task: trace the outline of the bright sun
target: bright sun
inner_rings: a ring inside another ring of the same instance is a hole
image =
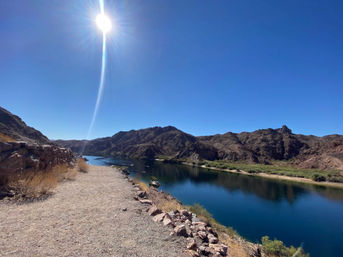
[[[106,14],[100,13],[102,14],[97,15],[96,19],[96,23],[99,29],[104,33],[106,33],[110,31],[112,27],[112,25],[111,21],[108,16],[104,15]]]

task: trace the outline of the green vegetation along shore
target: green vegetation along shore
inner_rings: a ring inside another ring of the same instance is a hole
[[[221,171],[251,175],[267,177],[285,180],[290,180],[303,183],[307,183],[335,187],[339,188],[343,188],[343,176],[341,171],[335,170],[331,170],[327,171],[316,169],[299,169],[291,166],[275,164],[266,165],[264,164],[248,164],[232,162],[222,161],[224,160],[210,161],[207,160],[196,163],[195,162],[191,163],[183,160],[174,161],[176,160],[156,159],[159,161],[174,163],[178,163],[186,165],[194,166],[216,170]]]

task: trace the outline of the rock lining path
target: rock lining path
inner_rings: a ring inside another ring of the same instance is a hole
[[[169,235],[170,231],[160,224],[155,223],[145,211],[147,207],[133,199],[135,189],[120,173],[109,167],[91,166],[89,173],[78,175],[75,181],[61,183],[53,196],[43,201],[18,205],[11,203],[0,202],[0,256],[124,256],[160,257],[167,256],[175,257],[186,256],[184,252],[186,242],[181,238]],[[127,207],[127,211],[122,210]]]

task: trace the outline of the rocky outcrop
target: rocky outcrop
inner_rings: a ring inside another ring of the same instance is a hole
[[[57,165],[66,164],[70,164],[73,160],[74,157],[72,152],[68,149],[62,148],[52,145],[41,145],[24,142],[0,142],[0,176],[8,176],[19,173],[24,172],[31,172],[48,170]]]
[[[37,130],[26,125],[19,117],[0,107],[0,131],[1,135],[6,135],[0,138],[0,183],[5,184],[7,180],[6,177],[25,172],[33,172],[49,170],[58,165],[70,165],[74,158],[73,153],[68,149],[59,147],[51,142],[47,137]],[[5,140],[8,138],[12,140]]]
[[[0,107],[0,133],[4,134],[14,139],[19,141],[23,141],[31,143],[46,144],[51,144],[48,138],[39,131],[33,128],[26,125],[22,119],[6,110]]]

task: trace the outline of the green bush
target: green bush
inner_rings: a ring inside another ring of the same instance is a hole
[[[329,174],[328,177],[327,181],[328,180],[330,182],[343,183],[343,179],[342,176],[337,175],[333,175]]]
[[[261,240],[262,240],[262,245],[264,250],[267,254],[274,255],[280,257],[294,257],[292,256],[301,257],[309,257],[309,254],[304,253],[303,249],[301,247],[297,248],[293,246],[287,247],[284,245],[282,241],[276,239],[272,240],[270,240],[268,236],[264,236]]]
[[[326,181],[326,177],[322,175],[318,174],[313,174],[312,179],[317,182],[321,182]]]

